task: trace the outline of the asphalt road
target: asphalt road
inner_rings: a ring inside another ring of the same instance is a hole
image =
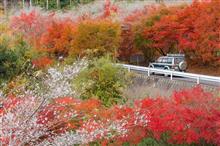
[[[173,80],[185,81],[188,82],[195,83],[196,84],[197,83],[196,79],[185,78],[176,76],[173,76]],[[200,84],[209,85],[211,86],[220,87],[220,83],[218,82],[212,82],[204,80],[200,80]],[[162,74],[155,74],[150,76],[155,76],[163,78],[171,78],[168,76],[166,76]],[[145,72],[133,70],[130,70],[137,73],[142,74],[147,76],[147,73]]]

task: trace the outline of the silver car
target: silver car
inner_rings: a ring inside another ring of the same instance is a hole
[[[154,68],[169,70],[172,70],[185,72],[187,68],[187,64],[185,60],[185,55],[183,54],[167,54],[167,56],[162,56],[158,58],[155,62],[149,64],[149,67]]]

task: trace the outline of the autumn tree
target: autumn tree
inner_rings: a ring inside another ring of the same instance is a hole
[[[220,23],[219,19],[218,6],[220,6],[220,2],[213,0],[214,1],[195,2],[191,5],[184,7],[180,7],[171,13],[167,13],[164,17],[159,19],[156,23],[148,23],[143,33],[145,39],[148,43],[148,47],[155,49],[163,55],[167,53],[173,53],[184,52],[189,60],[194,63],[200,65],[211,65],[215,66],[219,65],[219,59],[220,61],[219,52],[219,43],[220,39],[218,35],[220,31],[218,27]],[[170,11],[171,8],[167,9]]]
[[[62,57],[68,56],[70,50],[72,54],[73,53],[76,53],[76,48],[74,48],[73,43],[75,36],[75,32],[76,28],[74,22],[71,20],[68,19],[64,20],[57,20],[53,21],[51,25],[48,27],[46,31],[42,36],[40,40],[40,47],[39,45],[40,51],[45,51],[57,58]]]
[[[12,17],[10,21],[10,26],[14,32],[18,34],[22,34],[25,38],[30,43],[34,46],[38,45],[40,39],[42,35],[46,30],[48,26],[49,25],[50,25],[53,19],[54,14],[52,13],[48,15],[44,15],[37,11],[33,10],[34,11],[28,12],[30,13],[22,12],[17,16]]]
[[[154,34],[154,31],[150,31],[151,28],[154,24],[156,22],[173,11],[173,9],[169,9],[168,7],[162,5],[157,7],[153,6],[147,6],[140,10],[137,10],[132,13],[126,17],[124,18],[122,26],[122,41],[119,49],[119,53],[120,59],[125,58],[129,59],[129,57],[136,53],[140,52],[144,55],[146,62],[152,61],[158,54],[165,54],[163,48],[164,47],[152,47],[151,44],[155,44],[157,42],[151,42],[150,37],[152,37],[151,33]],[[146,37],[150,39],[146,39],[145,35],[143,33],[145,29],[148,29],[148,33],[149,35],[150,36]]]
[[[117,23],[113,22],[109,20],[87,20],[82,22],[78,25],[74,42],[73,47],[75,48],[72,50],[81,50],[81,54],[84,55],[95,56],[97,57],[102,56],[107,53],[111,54],[115,56],[117,55],[117,50],[119,46],[120,40],[120,25]]]

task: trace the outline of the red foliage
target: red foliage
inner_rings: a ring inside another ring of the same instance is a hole
[[[18,33],[22,33],[28,41],[29,41],[35,45],[38,43],[39,39],[44,32],[45,32],[47,27],[51,22],[53,18],[54,14],[55,13],[52,13],[48,15],[43,15],[39,13],[38,12],[33,10],[34,11],[28,12],[30,13],[23,12],[18,16],[12,17],[11,22],[11,26],[14,31]]]
[[[89,139],[93,141],[97,141],[105,145],[121,145],[126,142],[133,144],[137,144],[143,139],[149,137],[172,144],[192,144],[192,143],[200,145],[210,144],[214,144],[218,145],[220,141],[220,99],[209,93],[203,91],[201,87],[198,87],[174,93],[172,97],[168,99],[166,98],[158,98],[154,99],[148,98],[142,100],[136,101],[133,107],[123,106],[116,106],[108,109],[101,105],[100,101],[92,99],[83,101],[69,97],[58,98],[54,99],[47,105],[41,108],[38,113],[38,123],[43,124],[47,127],[51,134],[56,134],[63,133],[69,130],[76,130],[81,131],[83,135],[85,131]],[[112,133],[113,137],[108,137],[108,133]],[[8,107],[6,102],[4,108]]]
[[[126,23],[132,24],[137,23],[144,20],[145,19],[149,18],[148,17],[156,12],[158,8],[153,6],[145,6],[144,8],[140,10],[136,10],[131,13],[131,14],[126,17],[125,17],[123,21]]]
[[[52,133],[62,133],[71,129],[73,130],[74,129],[78,128],[82,125],[83,119],[83,118],[92,116],[94,112],[94,111],[101,107],[100,101],[94,100],[80,101],[80,100],[70,97],[61,97],[55,99],[49,104],[40,111],[38,122],[41,124],[45,124],[51,132]]]
[[[48,57],[44,56],[45,57],[42,57],[32,60],[32,64],[35,65],[33,66],[39,69],[45,68],[52,64],[53,62],[53,60]]]
[[[211,0],[213,1],[195,2],[191,5],[184,8],[180,8],[173,13],[170,13],[166,16],[162,18],[151,26],[146,27],[144,32],[146,40],[150,40],[149,47],[157,49],[161,53],[165,54],[171,52],[184,51],[189,59],[193,61],[194,63],[198,64],[198,63],[207,65],[215,65],[213,66],[219,65],[220,58],[217,54],[220,50],[219,48],[220,40],[219,34],[220,30],[219,28],[220,22],[219,18],[220,16],[218,12],[220,5],[220,1]]]
[[[5,108],[0,108],[0,115],[1,117],[4,113],[5,115],[6,110],[4,109],[10,110],[14,108],[14,106],[17,106],[15,105],[19,103],[19,99],[12,95],[11,95],[7,97],[7,100],[2,99],[2,101],[0,102],[4,107]]]
[[[215,98],[210,94],[205,92],[199,87],[198,87],[191,90],[183,91],[175,93],[170,100],[164,99],[159,98],[154,100],[145,99],[142,103],[142,108],[145,108],[149,110],[150,114],[149,130],[150,130],[155,138],[159,140],[161,139],[164,133],[168,134],[168,142],[176,144],[182,144],[186,143],[189,144],[193,143],[200,144],[200,140],[204,140],[207,143],[212,143],[216,144],[219,139],[219,135],[217,131],[218,131],[219,127],[215,125],[219,121],[220,112],[219,108],[220,102],[219,98]]]
[[[114,13],[117,13],[118,11],[118,7],[115,5],[111,4],[111,1],[109,0],[105,0],[104,11],[104,12],[102,16],[102,18],[106,18],[110,16]]]
[[[185,90],[180,92],[176,92],[170,99],[161,98],[153,99],[148,98],[143,100],[137,101],[133,108],[123,107],[115,107],[110,109],[99,111],[95,114],[96,116],[91,118],[89,121],[85,121],[84,125],[81,128],[92,133],[98,129],[102,129],[104,126],[106,130],[110,123],[109,121],[115,122],[115,125],[118,121],[122,121],[126,119],[126,124],[120,123],[124,126],[120,130],[126,129],[126,134],[117,135],[109,139],[104,138],[104,136],[98,135],[94,136],[94,141],[103,141],[104,144],[108,143],[112,144],[111,140],[114,140],[113,145],[121,145],[125,142],[128,142],[132,144],[136,144],[140,142],[143,138],[149,137],[172,144],[190,144],[194,143],[199,145],[210,144],[219,144],[220,137],[219,133],[220,109],[220,100],[209,93],[204,92],[199,86],[195,88],[190,90]]]
[[[40,42],[40,47],[42,51],[47,51],[45,52],[51,53],[57,57],[62,56],[67,56],[69,51],[72,49],[72,43],[74,38],[74,34],[76,29],[75,25],[72,20],[66,19],[65,20],[61,20],[53,21],[51,25],[48,26],[47,30],[42,36]]]

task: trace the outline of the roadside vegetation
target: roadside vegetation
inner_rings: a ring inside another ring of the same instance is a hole
[[[169,97],[147,97],[140,99],[128,99],[123,92],[131,84],[133,74],[122,68],[118,63],[123,62],[132,63],[130,58],[134,55],[141,54],[144,58],[144,65],[158,57],[167,53],[185,53],[190,66],[197,66],[200,74],[200,68],[215,68],[214,74],[219,76],[220,72],[215,73],[220,68],[219,29],[220,18],[219,13],[220,2],[214,0],[194,3],[190,5],[172,6],[161,5],[147,6],[127,14],[119,9],[115,4],[108,0],[104,4],[101,12],[97,14],[68,15],[64,16],[59,13],[36,10],[22,11],[10,17],[8,21],[1,22],[0,27],[0,121],[2,121],[0,129],[0,145],[37,145],[41,146],[58,145],[125,145],[140,145],[171,146],[220,145],[220,104],[219,95],[206,92],[200,87],[175,92]],[[81,1],[86,3],[91,1]]]

